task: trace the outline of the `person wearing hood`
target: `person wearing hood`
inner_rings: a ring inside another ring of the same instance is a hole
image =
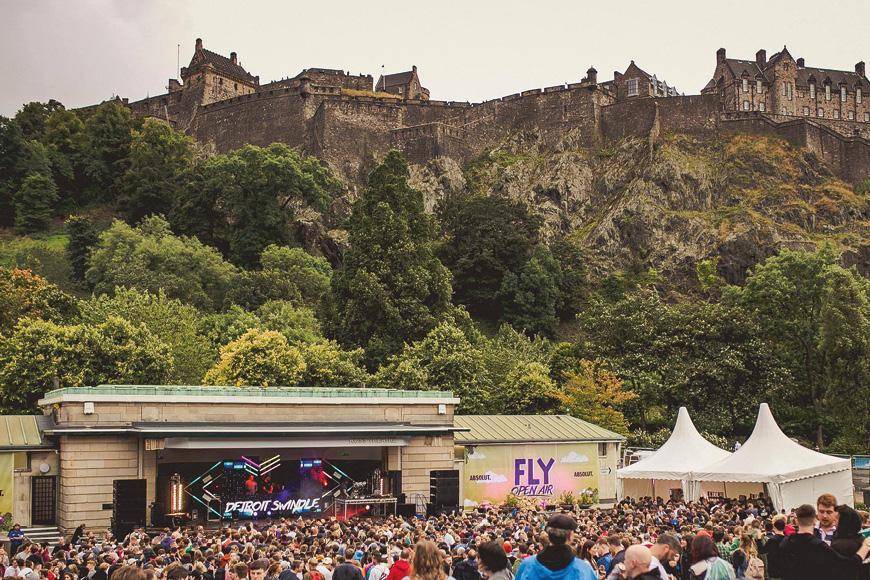
[[[795,510],[798,527],[797,533],[785,539],[781,544],[780,551],[785,564],[783,572],[783,580],[815,580],[823,578],[827,580],[854,580],[862,567],[862,561],[870,552],[870,539],[866,539],[858,550],[848,558],[839,554],[815,535],[816,510],[812,505],[804,504]]]
[[[548,519],[546,526],[546,533],[550,544],[539,553],[524,560],[518,569],[515,580],[598,580],[598,576],[589,563],[578,558],[569,545],[573,534],[577,526],[575,519],[568,514],[555,514]]]
[[[410,575],[410,571],[411,569],[409,560],[410,558],[410,553],[409,549],[405,548],[401,550],[399,558],[391,567],[388,575],[387,576],[387,580],[401,580]]]
[[[838,515],[838,524],[831,543],[831,548],[841,556],[849,558],[856,554],[861,548],[864,539],[860,532],[862,524],[860,513],[845,504],[836,508]],[[855,575],[848,578],[856,580],[865,580],[870,578],[870,566],[863,565],[861,570],[856,571]]]

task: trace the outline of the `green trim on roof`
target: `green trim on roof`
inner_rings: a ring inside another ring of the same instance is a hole
[[[44,400],[67,395],[112,395],[143,396],[147,395],[164,396],[201,396],[274,397],[294,397],[317,398],[321,397],[338,398],[390,398],[409,399],[432,398],[453,398],[453,393],[445,391],[419,391],[365,388],[310,388],[288,387],[255,387],[176,385],[99,385],[87,387],[68,387],[52,390],[44,395]]]
[[[483,443],[493,443],[583,441],[624,441],[625,437],[619,434],[574,417],[566,415],[454,415],[454,426],[470,429],[466,432],[457,432],[454,436],[456,443],[462,444]]]
[[[42,416],[28,415],[0,415],[0,449],[17,449],[38,448],[48,446],[44,440],[38,424],[38,420]]]

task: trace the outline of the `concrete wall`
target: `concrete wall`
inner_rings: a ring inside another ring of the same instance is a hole
[[[31,478],[35,476],[58,476],[60,461],[57,453],[53,450],[45,450],[43,451],[17,452],[29,457],[25,468],[15,468],[13,475],[13,490],[14,495],[13,506],[13,516],[15,521],[23,526],[31,526]],[[49,465],[49,471],[45,473],[40,472],[40,465],[44,463]]]

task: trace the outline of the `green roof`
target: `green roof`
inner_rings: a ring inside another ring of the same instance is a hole
[[[50,445],[43,438],[38,422],[43,419],[43,416],[27,415],[0,415],[0,449],[21,449],[45,447]]]
[[[622,435],[600,427],[580,419],[566,415],[456,415],[453,420],[456,427],[470,429],[465,432],[457,432],[454,436],[456,442],[462,444],[486,443],[543,442],[604,441],[620,441],[625,439]]]
[[[77,387],[67,387],[53,390],[46,393],[43,399],[52,399],[66,395],[106,395],[129,396],[204,396],[264,397],[349,398],[390,398],[413,399],[454,398],[450,391],[418,391],[368,388],[306,388],[273,386],[275,387],[182,385],[104,385]]]

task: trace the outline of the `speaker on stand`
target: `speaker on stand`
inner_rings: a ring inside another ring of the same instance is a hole
[[[137,527],[144,527],[146,523],[146,495],[147,481],[143,479],[132,479],[128,480],[113,480],[113,511],[111,521],[112,531],[116,539],[122,540]]]

